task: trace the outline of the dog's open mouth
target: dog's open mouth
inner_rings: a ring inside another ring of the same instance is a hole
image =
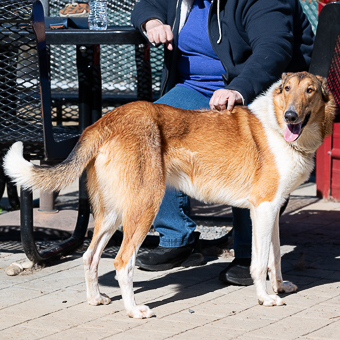
[[[284,132],[284,137],[286,141],[290,143],[296,141],[300,136],[304,127],[306,126],[310,118],[311,113],[308,113],[305,118],[304,121],[297,124],[287,124],[287,126]]]

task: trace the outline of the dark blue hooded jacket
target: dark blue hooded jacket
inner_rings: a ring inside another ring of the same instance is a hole
[[[209,16],[208,29],[211,44],[216,54],[223,64],[225,71],[223,77],[225,88],[235,90],[241,93],[247,105],[260,93],[265,90],[280,77],[283,72],[307,71],[309,67],[314,39],[313,32],[298,0],[212,0]],[[132,13],[132,22],[134,26],[142,31],[142,24],[152,18],[156,19],[171,26],[174,34],[174,51],[165,50],[164,67],[162,81],[162,94],[172,88],[177,82],[177,60],[179,52],[177,47],[179,30],[183,27],[194,0],[141,0],[136,5]]]

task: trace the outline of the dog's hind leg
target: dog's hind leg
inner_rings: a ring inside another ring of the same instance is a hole
[[[104,294],[100,294],[98,283],[98,267],[102,252],[121,222],[121,214],[112,201],[104,200],[102,186],[106,183],[101,184],[98,178],[93,160],[89,165],[87,171],[87,177],[89,196],[91,198],[92,208],[95,220],[95,227],[93,236],[90,244],[87,250],[83,256],[87,294],[87,300],[90,305],[110,304],[110,299]]]
[[[124,214],[123,218],[124,232],[123,242],[114,262],[125,308],[129,316],[135,318],[148,318],[153,316],[155,314],[146,305],[136,305],[133,290],[133,274],[137,252],[145,237],[148,232],[160,205],[163,194],[164,193],[158,194],[142,191],[136,201],[136,203],[131,205],[128,210]]]
[[[96,218],[95,223],[95,229],[93,237],[89,247],[83,256],[87,294],[87,299],[89,304],[92,305],[109,304],[110,300],[108,296],[100,293],[98,283],[98,266],[103,251],[108,242],[119,225],[121,219],[120,219],[116,212],[111,212],[104,217],[102,216]]]
[[[297,286],[291,282],[287,281],[283,281],[282,277],[281,266],[280,240],[279,237],[279,213],[276,217],[273,231],[272,236],[272,240],[270,248],[268,267],[270,278],[272,284],[272,288],[275,293],[291,293],[297,291]]]
[[[266,288],[266,279],[271,243],[274,226],[278,210],[269,202],[262,202],[258,207],[251,206],[251,215],[253,227],[252,248],[252,254],[251,273],[254,283],[259,303],[268,306],[283,305],[284,303],[280,297],[276,295],[268,295]]]
[[[165,190],[165,164],[162,155],[162,146],[160,132],[158,126],[151,117],[146,114],[136,124],[134,114],[126,116],[122,115],[120,125],[115,132],[115,136],[107,140],[100,149],[95,162],[97,181],[100,186],[101,197],[107,210],[110,205],[122,213],[123,231],[123,240],[119,251],[114,261],[118,281],[120,286],[125,309],[130,317],[139,318],[151,317],[153,313],[147,306],[136,306],[133,291],[133,273],[137,251],[145,238],[159,209]],[[104,230],[102,238],[109,234],[109,230]],[[108,227],[103,224],[104,229]]]

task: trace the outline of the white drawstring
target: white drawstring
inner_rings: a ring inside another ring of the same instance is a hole
[[[221,42],[222,38],[221,22],[220,21],[220,0],[217,0],[217,17],[218,23],[219,35],[219,39],[217,40],[217,44],[219,44]]]

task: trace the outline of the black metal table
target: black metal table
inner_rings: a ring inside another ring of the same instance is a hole
[[[81,130],[93,123],[101,117],[102,99],[100,63],[100,45],[128,45],[143,46],[147,51],[148,47],[145,39],[139,31],[130,26],[109,26],[107,30],[89,30],[87,27],[87,18],[68,18],[68,25],[71,28],[63,29],[50,29],[51,22],[60,21],[60,18],[45,18],[46,36],[46,45],[76,45],[76,53],[79,90],[79,123]],[[144,96],[137,96],[138,99],[152,100],[152,92],[150,61],[149,56],[147,55],[137,68],[137,74],[139,70],[145,71],[150,73],[147,77],[139,74],[139,78],[150,78],[147,91],[144,92]]]
[[[91,30],[84,28],[53,29],[46,28],[46,44],[65,44],[80,45],[82,44],[87,45],[91,44],[95,45],[99,44],[145,44],[146,40],[145,39],[138,30],[130,26],[110,26],[105,30]],[[78,22],[79,18],[77,21],[73,19],[74,22]]]

